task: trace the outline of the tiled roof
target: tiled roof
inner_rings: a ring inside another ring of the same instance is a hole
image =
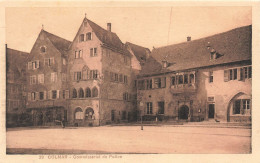
[[[133,53],[136,57],[137,59],[140,63],[144,63],[146,60],[148,56],[147,52],[148,53],[150,53],[150,50],[149,49],[135,44],[128,42],[127,41],[125,45],[129,47],[133,52]]]
[[[57,49],[58,50],[62,53],[60,54],[64,54],[65,51],[68,50],[69,47],[71,43],[72,42],[65,39],[50,33],[44,30],[42,30],[46,35],[52,43]]]
[[[150,74],[148,75],[155,74],[166,72],[177,71],[196,68],[207,66],[211,66],[228,63],[246,60],[251,60],[252,55],[251,51],[252,31],[252,25],[238,28],[222,33],[200,39],[192,41],[167,46],[154,49],[151,54],[151,57],[148,58],[141,72],[141,75]],[[218,58],[210,61],[210,51],[213,47],[217,53]],[[165,60],[170,64],[167,68],[162,68],[162,61]]]
[[[7,59],[7,71],[19,72],[20,73],[23,69],[24,71],[26,67],[26,63],[29,53],[16,50],[8,48],[6,49]]]
[[[126,55],[130,55],[128,51],[127,51],[125,46],[117,35],[116,33],[112,32],[109,31],[104,29],[92,21],[86,18],[85,17],[83,21],[87,21],[100,41],[106,46],[107,46],[125,54]]]

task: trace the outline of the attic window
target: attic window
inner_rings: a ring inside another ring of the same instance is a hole
[[[81,42],[85,41],[84,40],[84,34],[81,34],[79,40]]]
[[[168,62],[165,60],[162,61],[163,65],[163,68],[167,68],[168,66]]]
[[[46,51],[46,47],[42,46],[41,48],[40,46],[40,51],[43,53],[47,52]]]
[[[89,31],[86,35],[86,39],[88,40],[92,40],[92,33],[90,32]]]

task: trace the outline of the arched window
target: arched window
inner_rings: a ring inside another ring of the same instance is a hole
[[[75,109],[75,120],[79,120],[83,119],[83,112],[81,108],[79,107]]]
[[[41,48],[40,46],[40,51],[43,53],[47,52],[46,51],[46,49],[43,45]]]
[[[86,120],[90,120],[94,118],[93,114],[94,116],[94,110],[91,108],[87,108],[85,112],[85,118]]]
[[[82,88],[80,88],[79,91],[79,98],[84,98],[84,92]]]
[[[77,91],[74,87],[73,91],[72,98],[77,98]]]
[[[98,95],[98,90],[95,86],[92,90],[92,97],[97,97]]]
[[[87,87],[86,90],[86,98],[92,97],[91,96],[91,92],[90,88]]]

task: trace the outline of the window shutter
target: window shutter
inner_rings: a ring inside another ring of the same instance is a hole
[[[46,91],[44,91],[44,100],[46,100],[46,95],[47,97]]]
[[[51,94],[52,96],[52,91],[48,91],[48,99],[52,99]]]
[[[69,99],[69,90],[66,90],[65,93],[65,98],[68,99]]]
[[[39,100],[39,92],[35,92],[35,97],[36,95],[35,99],[38,100]]]
[[[28,93],[28,101],[31,101],[31,93]]]
[[[228,70],[224,70],[224,82],[227,82],[229,79],[229,71]]]
[[[59,98],[60,93],[58,89],[57,91],[57,99],[59,99]]]
[[[166,86],[166,77],[162,77],[164,78],[161,78],[161,88],[165,88]]]
[[[39,60],[37,60],[37,68],[39,68],[40,64]]]
[[[241,70],[239,67],[237,70],[237,78],[240,82],[241,79],[242,81]]]

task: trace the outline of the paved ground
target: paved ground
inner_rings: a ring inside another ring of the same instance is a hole
[[[7,153],[47,153],[96,153],[251,153],[251,129],[245,128],[220,128],[194,127],[154,126],[144,126],[144,130],[140,130],[140,126],[104,126],[100,127],[76,128],[62,128],[32,129],[31,128],[13,129],[7,131]]]

